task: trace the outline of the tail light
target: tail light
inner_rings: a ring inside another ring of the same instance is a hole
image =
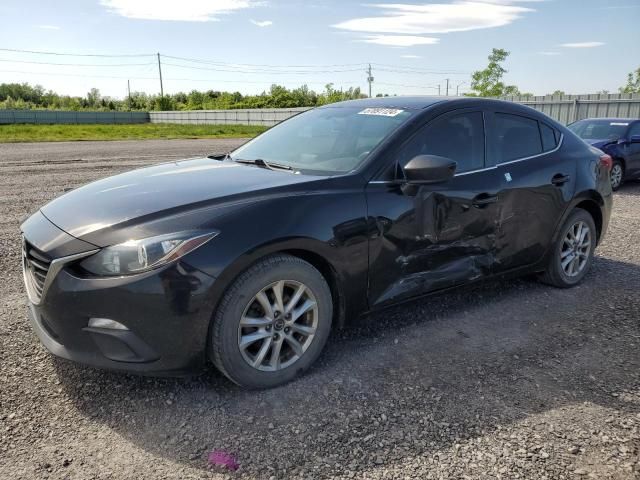
[[[600,157],[600,165],[604,168],[609,171],[611,170],[613,165],[613,161],[611,156],[607,154],[602,154]]]

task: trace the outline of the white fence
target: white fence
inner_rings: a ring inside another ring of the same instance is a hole
[[[309,109],[309,107],[292,108],[173,111],[129,112],[75,112],[36,110],[0,110],[0,124],[23,123],[147,123],[202,124],[238,124],[272,126],[292,116]],[[502,99],[531,106],[564,124],[585,118],[600,117],[640,118],[640,94],[592,94],[590,95],[579,95],[520,97],[506,97]]]
[[[561,123],[566,124],[585,118],[604,117],[640,118],[640,94],[592,94],[585,95],[542,96],[528,97],[505,97],[504,100],[524,104],[543,112]],[[239,124],[272,126],[292,116],[308,109],[308,106],[298,108],[268,109],[177,111],[149,112],[151,123],[210,124]]]
[[[150,121],[152,123],[195,124],[234,124],[257,125],[272,126],[284,120],[301,112],[310,109],[307,107],[301,107],[297,108],[267,109],[241,109],[219,110],[174,111],[149,112]]]

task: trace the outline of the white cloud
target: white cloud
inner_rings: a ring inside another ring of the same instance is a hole
[[[36,27],[41,29],[50,30],[60,30],[60,27],[55,25],[37,25]]]
[[[400,55],[401,58],[411,59],[415,59],[422,58],[422,56],[410,54]]]
[[[240,10],[250,8],[260,3],[252,0],[123,0],[100,0],[100,4],[116,14],[129,18],[151,20],[178,21],[188,21],[197,22],[216,21],[218,16]]]
[[[541,51],[537,54],[548,56],[554,56],[561,55],[559,52],[551,51]]]
[[[269,20],[262,21],[258,21],[251,19],[250,22],[255,25],[259,27],[263,27],[272,26],[273,24],[273,22]]]
[[[375,44],[392,46],[405,47],[419,45],[437,44],[440,40],[437,38],[407,35],[371,35],[363,38],[361,41]]]
[[[597,47],[605,45],[605,43],[597,41],[592,41],[588,42],[585,42],[567,43],[559,45],[562,47],[569,48],[590,48]]]
[[[534,11],[530,8],[512,5],[515,1],[503,0],[457,0],[450,3],[438,3],[417,5],[413,4],[378,4],[370,6],[382,11],[380,15],[368,17],[356,18],[332,25],[336,28],[357,32],[415,35],[447,33],[503,26],[511,23],[526,13]]]

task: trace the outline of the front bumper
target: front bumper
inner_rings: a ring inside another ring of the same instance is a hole
[[[72,237],[56,227],[42,213],[37,213],[22,225],[25,241],[23,245],[23,260],[24,278],[29,300],[29,316],[34,329],[41,341],[50,352],[60,357],[96,367],[157,375],[188,374],[201,369],[206,365],[207,334],[213,307],[209,297],[214,278],[182,261],[176,262],[154,270],[136,275],[106,278],[84,277],[74,270],[74,262],[97,250],[95,246]],[[112,320],[127,328],[88,327],[91,318]]]
[[[124,277],[109,279],[81,278],[66,269],[61,270],[52,281],[47,293],[37,305],[29,301],[29,317],[34,329],[44,346],[56,356],[96,367],[155,375],[177,375],[196,372],[205,366],[208,328],[212,310],[205,297],[215,279],[183,263],[176,263],[161,269],[132,277]],[[91,318],[112,319],[123,325],[128,329],[99,328],[87,326]]]

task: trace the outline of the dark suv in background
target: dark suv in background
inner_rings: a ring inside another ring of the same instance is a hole
[[[395,97],[342,102],[311,110],[279,124],[227,155],[161,164],[107,178],[66,193],[43,207],[23,224],[23,266],[32,323],[43,344],[58,356],[100,367],[156,374],[198,370],[211,361],[234,382],[247,387],[271,387],[293,379],[319,357],[331,330],[357,315],[498,275],[537,274],[556,287],[573,287],[587,275],[595,248],[607,230],[612,202],[609,174],[611,157],[588,145],[563,126],[529,107],[489,99],[425,97]]]
[[[613,161],[611,172],[611,184],[613,190],[617,190],[626,179],[638,178],[640,174],[640,119],[616,118],[592,118],[578,121],[568,126],[570,130],[591,145],[598,148],[611,156]]]

